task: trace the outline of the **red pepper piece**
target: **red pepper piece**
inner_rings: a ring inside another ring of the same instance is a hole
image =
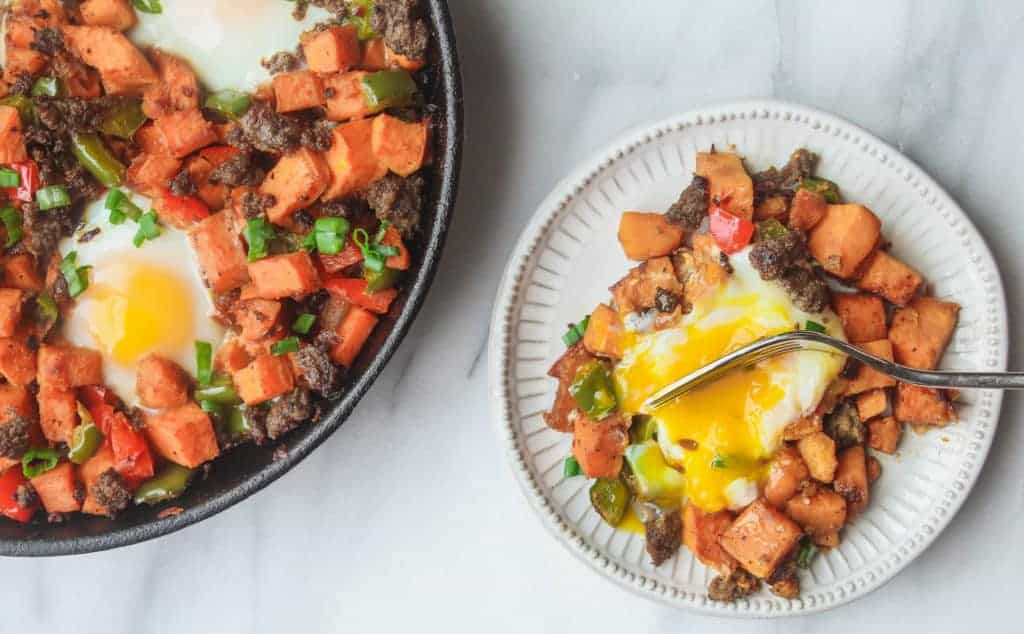
[[[27,479],[23,476],[21,463],[11,467],[0,476],[0,514],[18,522],[25,523],[29,522],[36,511],[36,507],[22,508],[18,505],[15,498],[18,487],[27,483]]]
[[[192,196],[178,196],[168,192],[156,201],[155,209],[161,220],[180,228],[185,228],[210,216],[209,208],[199,198]]]
[[[147,440],[142,432],[132,428],[125,415],[121,413],[116,413],[111,417],[110,438],[115,461],[114,467],[133,487],[154,475],[154,465],[152,456]]]
[[[330,292],[337,295],[353,304],[379,314],[386,314],[391,304],[397,296],[397,289],[390,289],[371,293],[367,292],[367,283],[365,279],[345,278],[336,278],[328,280],[323,287]]]
[[[9,164],[7,167],[19,174],[20,180],[19,186],[15,188],[6,188],[3,190],[9,199],[25,202],[33,202],[37,190],[41,187],[38,165],[33,161],[22,162]]]
[[[727,254],[733,254],[745,248],[750,242],[753,236],[755,228],[753,223],[730,213],[717,206],[713,206],[710,210],[710,232],[720,249]]]
[[[363,255],[361,250],[350,238],[341,252],[335,255],[331,255],[319,254],[319,259],[324,272],[331,274],[336,274],[353,265],[363,261]]]
[[[110,442],[112,420],[116,412],[116,407],[118,400],[111,390],[103,386],[85,386],[78,389],[79,397],[92,417],[94,423],[106,439],[105,442]]]

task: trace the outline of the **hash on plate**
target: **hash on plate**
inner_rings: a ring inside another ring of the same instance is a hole
[[[154,504],[177,497],[225,451],[243,443],[276,440],[319,414],[322,401],[344,392],[347,372],[400,295],[404,273],[412,267],[430,160],[431,122],[425,108],[430,35],[417,0],[288,3],[277,0],[175,0],[171,2],[116,0],[12,0],[4,9],[4,64],[0,94],[0,378],[0,514],[18,522],[59,521],[76,512],[113,517],[133,504]]]
[[[701,562],[720,573],[710,582],[709,594],[714,600],[732,601],[767,586],[786,599],[800,596],[799,569],[809,567],[817,551],[838,546],[843,528],[865,510],[882,466],[872,452],[896,453],[905,425],[921,430],[955,422],[954,394],[905,384],[839,356],[810,352],[792,353],[728,375],[655,411],[645,411],[643,402],[667,384],[757,339],[804,328],[844,339],[878,356],[924,370],[936,368],[958,322],[959,305],[927,296],[923,276],[888,252],[879,218],[865,206],[843,200],[838,185],[814,175],[818,157],[803,148],[793,153],[786,166],[750,174],[737,152],[712,150],[698,154],[694,179],[665,213],[627,211],[621,215],[618,238],[626,257],[640,263],[610,288],[611,297],[563,336],[568,348],[549,371],[558,381],[555,402],[544,418],[552,429],[573,434],[572,453],[565,461],[565,477],[588,477],[592,507],[611,525],[645,534],[647,551],[656,566],[670,560],[684,544]]]

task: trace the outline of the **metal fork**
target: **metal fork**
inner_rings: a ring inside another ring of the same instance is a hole
[[[902,382],[933,388],[976,389],[1024,389],[1024,372],[988,372],[924,371],[897,364],[867,353],[857,347],[838,339],[812,331],[794,331],[758,340],[735,351],[671,383],[646,400],[643,407],[645,411],[652,411],[689,392],[718,379],[735,369],[753,366],[762,361],[783,354],[800,351],[812,351],[846,355]]]

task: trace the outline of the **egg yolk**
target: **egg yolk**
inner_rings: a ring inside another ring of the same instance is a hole
[[[188,284],[173,272],[147,263],[121,263],[114,271],[97,271],[79,309],[86,310],[88,326],[97,347],[119,364],[130,367],[147,354],[155,351],[181,349],[188,345],[193,329],[193,310]]]

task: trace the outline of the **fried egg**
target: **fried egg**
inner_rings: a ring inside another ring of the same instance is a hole
[[[766,478],[769,457],[782,445],[784,427],[815,410],[830,384],[839,376],[844,360],[838,356],[815,352],[801,352],[774,358],[748,370],[738,370],[651,413],[656,423],[657,441],[666,462],[685,473],[685,497],[707,512],[744,507],[756,498],[759,484]],[[810,314],[797,308],[779,283],[763,281],[750,264],[747,249],[729,258],[734,271],[716,289],[709,289],[677,325],[659,331],[627,333],[623,356],[613,374],[621,409],[628,414],[643,413],[643,401],[669,383],[754,340],[804,327],[809,319],[824,326],[828,334],[844,339],[841,323],[834,313]]]
[[[194,344],[196,340],[209,341],[216,347],[224,337],[224,328],[212,319],[213,307],[211,296],[204,284],[186,233],[162,226],[160,236],[136,248],[132,242],[138,226],[129,220],[121,225],[111,225],[102,199],[87,207],[84,227],[61,245],[62,256],[76,251],[78,267],[90,266],[88,287],[77,299],[77,305],[66,318],[62,334],[69,343],[102,351],[106,383],[126,402],[135,404],[135,367],[141,358],[151,353],[159,354],[176,362],[194,375],[196,371]],[[99,228],[99,233],[84,242],[80,238]],[[136,203],[143,207],[144,199],[135,196]]]
[[[329,16],[326,11],[311,7],[303,21],[294,20],[291,14],[295,4],[280,0],[175,0],[163,3],[162,14],[137,13],[139,22],[127,35],[139,46],[154,46],[188,60],[207,89],[213,91],[232,89],[252,92],[271,77],[259,61],[280,51],[295,51],[301,34]]]

